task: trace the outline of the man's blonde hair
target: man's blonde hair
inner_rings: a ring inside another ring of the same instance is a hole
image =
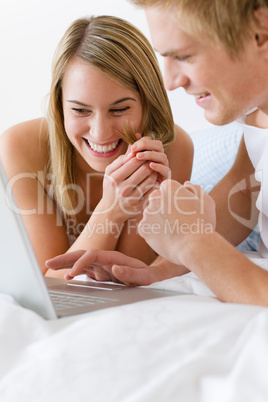
[[[52,71],[52,81],[49,102],[48,120],[50,144],[50,159],[48,163],[48,168],[51,173],[54,198],[65,219],[69,216],[75,217],[74,211],[78,201],[74,187],[77,183],[77,173],[74,149],[65,132],[62,99],[62,81],[69,64],[75,57],[80,59],[107,74],[120,84],[140,94],[143,114],[142,123],[142,134],[158,139],[166,146],[174,140],[174,125],[172,113],[156,56],[150,43],[140,31],[127,21],[111,16],[100,16],[79,19],[73,22],[62,38],[55,52]],[[127,142],[132,143],[136,140],[132,127],[126,125],[120,134]]]
[[[172,10],[173,16],[178,19],[178,25],[181,21],[183,26],[190,34],[207,36],[217,43],[222,43],[230,55],[235,57],[243,50],[244,44],[248,37],[252,28],[258,24],[254,14],[254,11],[261,7],[268,8],[268,0],[129,0],[134,4],[146,8],[159,8]]]

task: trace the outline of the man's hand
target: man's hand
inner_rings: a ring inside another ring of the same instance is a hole
[[[198,235],[211,234],[214,230],[216,221],[214,200],[199,186],[193,185],[188,182],[183,185],[173,180],[166,180],[160,185],[160,189],[152,192],[149,196],[149,202],[143,213],[143,218],[139,224],[139,234],[143,237],[153,250],[166,259],[176,264],[184,264],[181,259],[182,251],[186,250],[187,244],[187,239],[194,235]]]

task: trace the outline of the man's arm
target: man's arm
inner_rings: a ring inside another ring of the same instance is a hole
[[[257,223],[258,212],[255,205],[256,199],[259,192],[259,183],[256,181],[254,173],[255,171],[249,158],[245,145],[244,138],[242,137],[236,158],[233,166],[223,179],[214,187],[209,195],[214,199],[216,206],[216,214],[217,218],[216,231],[222,235],[226,239],[234,245],[240,244],[253,230]]]
[[[268,272],[254,264],[216,232],[211,235],[195,236],[185,239],[185,247],[182,247],[184,254],[180,256],[180,260],[206,284],[216,295],[221,301],[225,302],[249,304],[268,306]]]
[[[268,306],[268,272],[254,264],[228,242],[218,233],[214,230],[216,221],[215,210],[215,204],[210,196],[198,186],[187,183],[183,185],[171,180],[167,180],[161,184],[160,189],[151,194],[148,205],[144,211],[143,218],[139,226],[139,233],[145,238],[147,242],[159,255],[176,264],[185,266],[201,278],[220,300],[227,302],[236,302]]]

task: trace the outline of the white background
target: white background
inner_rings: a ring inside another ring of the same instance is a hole
[[[9,127],[17,123],[44,115],[45,111],[45,104],[44,100],[49,91],[50,83],[51,64],[54,51],[60,39],[73,20],[88,15],[97,15],[106,14],[115,15],[127,19],[143,31],[148,38],[149,32],[143,10],[135,8],[128,0],[0,0],[0,134]],[[210,126],[203,116],[203,110],[197,107],[193,98],[185,94],[183,88],[169,93],[171,103],[176,123],[189,132]]]

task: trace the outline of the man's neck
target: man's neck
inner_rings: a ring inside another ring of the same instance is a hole
[[[268,128],[268,115],[263,112],[259,109],[257,109],[257,110],[250,114],[246,116],[246,123],[252,126],[254,126],[260,128]]]

